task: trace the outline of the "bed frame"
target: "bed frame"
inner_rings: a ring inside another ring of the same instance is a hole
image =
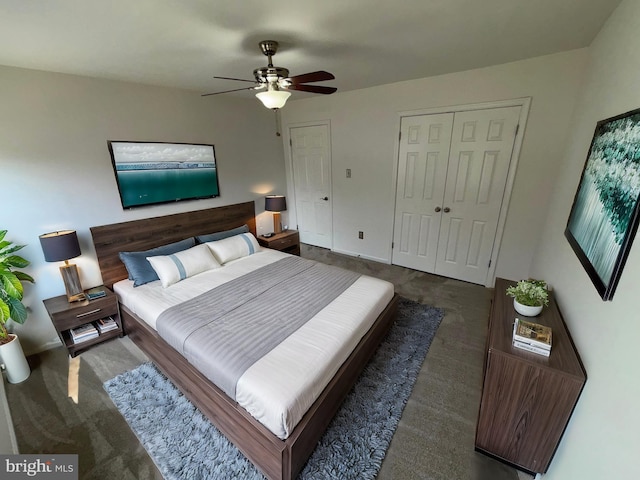
[[[158,367],[211,422],[270,480],[293,480],[302,469],[342,402],[393,323],[397,308],[398,298],[396,294],[391,301],[287,439],[282,441],[207,379],[163,340],[143,321],[125,307],[121,305],[121,315],[125,332],[148,356]],[[247,224],[252,234],[256,234],[254,201],[234,205],[108,225],[92,227],[91,231],[104,284],[110,289],[115,282],[128,277],[127,271],[117,255],[121,251],[134,251],[145,250],[188,237],[226,230]]]

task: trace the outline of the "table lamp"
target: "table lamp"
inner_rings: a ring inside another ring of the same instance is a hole
[[[265,199],[265,210],[273,212],[274,229],[274,233],[282,233],[281,220],[281,216],[280,212],[286,210],[286,198],[281,195],[268,195]]]
[[[75,264],[70,264],[68,260],[79,256],[81,252],[76,232],[72,230],[67,230],[43,234],[39,237],[46,262],[54,262],[65,261],[64,265],[60,266],[60,269],[69,302],[74,302],[86,299],[79,277],[77,268]]]

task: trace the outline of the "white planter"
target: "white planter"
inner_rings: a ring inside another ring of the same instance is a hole
[[[542,310],[543,306],[529,306],[521,304],[514,298],[514,307],[517,312],[524,316],[533,317],[539,315]]]
[[[0,362],[4,365],[8,381],[13,384],[22,382],[28,378],[30,374],[30,368],[21,347],[18,337],[14,334],[9,334],[11,340],[7,343],[0,346]]]

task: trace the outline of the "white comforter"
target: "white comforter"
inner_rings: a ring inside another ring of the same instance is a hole
[[[236,401],[279,438],[286,439],[391,299],[394,292],[392,283],[362,275],[355,283],[302,327],[247,370],[238,381],[236,389]],[[165,309],[194,297],[208,290],[277,260],[287,255],[274,250],[263,249],[258,253],[230,262],[221,268],[204,272],[165,288],[158,281],[135,288],[132,281],[124,280],[114,285],[114,290],[123,304],[155,329],[157,318]]]

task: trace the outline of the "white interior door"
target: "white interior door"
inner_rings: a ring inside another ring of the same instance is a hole
[[[428,272],[435,272],[441,215],[441,208],[444,194],[454,113],[405,117],[401,118],[401,129],[398,168],[392,263],[398,265]]]
[[[455,113],[449,164],[443,207],[435,273],[452,278],[483,284],[487,276],[514,144],[521,107],[508,107]]]
[[[392,263],[411,268],[484,285],[487,277],[518,125],[521,107],[517,106],[450,113],[403,117],[401,123]]]
[[[294,127],[290,128],[291,150],[296,214],[301,242],[319,247],[332,248],[332,220],[330,152],[329,130],[328,125],[315,125],[317,126]]]

